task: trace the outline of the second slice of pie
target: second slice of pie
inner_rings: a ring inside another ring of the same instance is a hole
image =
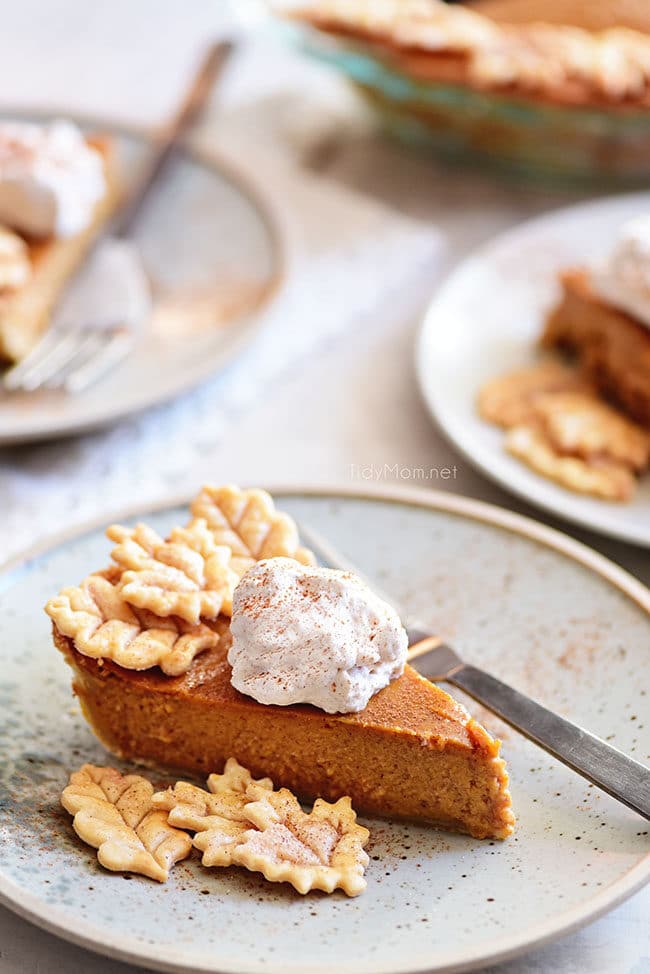
[[[17,363],[30,352],[49,325],[54,310],[68,282],[82,263],[94,241],[113,213],[121,196],[116,142],[110,137],[103,135],[85,139],[73,124],[58,122],[46,127],[22,123],[0,126],[0,185],[4,190],[4,201],[6,209],[8,187],[29,187],[28,199],[42,200],[50,184],[40,185],[34,173],[58,168],[64,173],[72,169],[67,182],[74,180],[73,164],[81,153],[93,158],[101,172],[104,189],[93,204],[88,203],[88,216],[82,224],[78,219],[69,232],[31,233],[23,229],[22,222],[28,215],[19,204],[22,199],[13,204],[21,225],[17,228],[8,222],[4,232],[23,244],[26,272],[23,279],[14,282],[0,281],[0,363]],[[82,207],[80,186],[78,195],[67,188],[63,198],[67,208],[76,213]],[[49,178],[52,185],[59,185],[62,177],[56,174]],[[0,207],[0,229],[7,219]]]

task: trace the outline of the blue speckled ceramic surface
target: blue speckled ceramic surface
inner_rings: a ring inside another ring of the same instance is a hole
[[[10,905],[48,928],[106,953],[165,969],[237,972],[387,972],[437,970],[478,965],[555,935],[600,913],[648,879],[650,840],[647,823],[558,764],[474,704],[470,709],[503,739],[518,825],[516,835],[505,843],[479,841],[406,824],[366,821],[372,832],[367,891],[357,899],[316,894],[305,897],[240,870],[203,869],[196,857],[175,867],[167,885],[103,871],[92,850],[78,840],[58,799],[69,773],[86,761],[111,761],[89,731],[71,695],[69,671],[52,646],[43,604],[52,593],[107,562],[109,545],[99,530],[77,538],[0,577],[0,895]],[[649,620],[634,599],[588,567],[536,540],[460,513],[375,499],[291,496],[280,505],[330,538],[372,577],[472,659],[645,762],[650,754]],[[176,510],[147,518],[160,531],[183,517]],[[160,783],[170,780],[163,772],[151,774]]]

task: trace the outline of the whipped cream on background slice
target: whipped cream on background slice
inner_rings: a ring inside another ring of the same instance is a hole
[[[234,591],[231,627],[233,641],[228,656],[232,669],[231,682],[236,689],[264,704],[288,705],[298,703],[309,703],[329,713],[357,712],[363,709],[374,694],[403,673],[408,645],[406,633],[395,610],[377,596],[353,573],[304,566],[287,557],[262,560],[246,572]]]
[[[40,238],[53,236],[66,237],[78,233],[90,223],[95,206],[107,191],[102,156],[87,144],[80,130],[70,122],[56,121],[46,125],[17,122],[0,122],[0,223],[28,236]]]
[[[650,328],[650,213],[626,222],[620,229],[612,251],[608,259],[591,269],[590,281],[596,294],[604,300],[641,321],[646,327]]]

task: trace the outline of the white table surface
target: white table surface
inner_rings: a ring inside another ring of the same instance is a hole
[[[193,486],[205,479],[276,483],[366,484],[371,466],[374,480],[405,482],[413,467],[456,467],[456,477],[431,485],[489,501],[535,516],[585,541],[650,583],[649,553],[572,528],[526,506],[486,480],[458,456],[431,425],[415,386],[412,349],[420,310],[436,282],[431,279],[374,322],[336,339],[295,373],[273,383],[262,403],[251,405],[232,421],[220,441],[216,466],[214,453],[195,460],[183,481]],[[477,244],[516,222],[576,198],[495,183],[476,174],[451,173],[362,132],[354,133],[336,121],[338,101],[347,110],[347,94],[323,74],[289,57],[282,80],[269,85],[267,51],[256,43],[234,68],[226,89],[233,105],[207,137],[227,144],[227,149],[251,169],[246,147],[252,131],[265,142],[270,155],[292,154],[292,161],[316,172],[317,178],[361,191],[402,212],[437,225],[447,237],[449,266]],[[201,47],[223,23],[219,4],[196,0],[114,0],[109,4],[91,4],[76,0],[0,2],[0,91],[3,105],[52,106],[105,114],[151,125],[163,120]],[[585,929],[492,970],[496,974],[575,974],[645,974],[650,971],[650,889],[646,890]],[[82,969],[90,974],[118,974],[131,968],[64,943],[0,908],[0,974],[62,974]],[[4,504],[20,505],[20,491],[11,492],[10,469],[28,468],[41,447],[2,455]],[[323,138],[319,105],[335,118]],[[268,131],[270,117],[283,119],[280,130]],[[254,167],[263,178],[263,162],[257,154]],[[74,443],[62,443],[57,449],[74,451]]]

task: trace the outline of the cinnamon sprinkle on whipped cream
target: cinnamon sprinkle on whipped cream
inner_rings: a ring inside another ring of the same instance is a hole
[[[626,222],[620,229],[612,251],[608,258],[592,269],[590,278],[592,286],[597,295],[606,302],[629,314],[650,329],[650,214],[645,214]]]
[[[0,224],[34,238],[68,237],[81,232],[91,222],[95,206],[107,191],[102,156],[87,143],[81,131],[69,121],[55,121],[46,125],[21,122],[0,122]]]
[[[407,635],[394,609],[376,595],[352,573],[302,565],[290,558],[271,558],[259,562],[244,575],[234,591],[231,629],[233,641],[228,656],[232,669],[231,682],[236,689],[263,704],[288,705],[302,703],[311,704],[329,713],[357,712],[364,709],[372,696],[403,672],[408,646]]]

